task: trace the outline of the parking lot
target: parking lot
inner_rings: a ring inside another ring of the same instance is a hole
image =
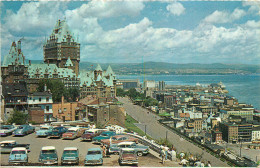
[[[17,143],[22,143],[22,144],[26,143],[30,144],[30,148],[31,152],[28,154],[29,158],[28,165],[35,166],[40,166],[38,160],[41,148],[44,146],[55,146],[58,154],[59,160],[59,166],[60,164],[60,159],[62,155],[63,149],[66,147],[77,147],[79,150],[80,159],[80,163],[79,166],[84,166],[84,159],[88,149],[93,147],[97,147],[100,145],[92,144],[92,142],[81,142],[79,138],[74,140],[51,139],[45,138],[37,138],[34,132],[33,134],[27,135],[23,137],[15,137],[11,136],[3,137],[0,138],[1,141],[8,140],[16,140]],[[151,154],[149,154],[146,156],[139,157],[139,162],[138,166],[149,167],[175,167],[179,165],[175,162],[168,161],[163,165],[162,165],[159,158]],[[103,166],[119,166],[118,159],[118,155],[111,155],[108,157],[103,159],[104,163],[103,162]],[[8,162],[9,154],[1,154],[1,166],[7,166]]]

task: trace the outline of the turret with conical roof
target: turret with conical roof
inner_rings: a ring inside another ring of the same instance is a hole
[[[100,75],[102,78],[102,73],[103,71],[100,65],[98,64],[94,71],[94,79],[97,80],[97,77]]]
[[[80,45],[72,32],[69,27],[65,20],[58,20],[51,34],[45,43],[43,47],[44,49],[44,61],[45,63],[56,64],[59,68],[63,68],[67,67],[67,61],[70,60],[72,64],[71,69],[76,73],[77,77],[79,73],[80,52]]]

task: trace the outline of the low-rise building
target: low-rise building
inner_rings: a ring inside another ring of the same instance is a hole
[[[212,142],[219,143],[223,142],[222,141],[222,132],[218,130],[220,129],[216,128],[215,130],[212,130]]]
[[[253,127],[252,130],[252,141],[260,141],[260,127],[259,126],[257,127]]]

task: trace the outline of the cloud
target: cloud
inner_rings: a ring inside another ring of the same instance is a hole
[[[185,12],[185,9],[182,4],[178,2],[173,2],[175,3],[172,3],[165,8],[171,13],[171,14],[179,16]]]
[[[249,6],[248,12],[250,13],[254,13],[255,14],[260,15],[260,2],[258,1],[243,1],[242,4],[244,6]]]
[[[244,10],[242,10],[237,8],[231,13],[224,11],[217,11],[219,10],[214,11],[211,15],[207,16],[204,20],[204,22],[209,23],[227,23],[232,22],[239,19],[247,14],[246,13]]]
[[[125,1],[121,2],[116,2],[94,1],[90,1],[89,3],[85,4],[78,8],[73,10],[67,11],[67,15],[77,14],[84,18],[89,17],[104,18],[115,17],[124,15],[131,16],[135,16],[139,15],[140,11],[142,11],[143,10],[145,6],[144,6],[143,2],[138,1],[136,2]]]

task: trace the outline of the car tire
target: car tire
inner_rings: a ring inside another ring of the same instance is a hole
[[[139,151],[138,153],[137,151],[137,156],[143,156],[143,153]]]

